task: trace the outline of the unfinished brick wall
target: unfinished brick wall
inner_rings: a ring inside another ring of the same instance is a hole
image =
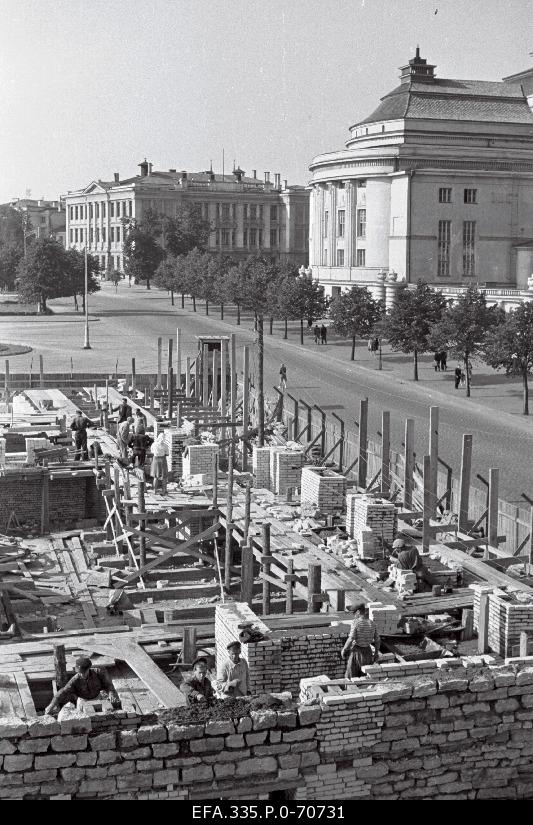
[[[50,479],[49,488],[49,510],[51,527],[71,524],[85,518],[101,518],[101,496],[96,489],[94,478],[90,477]],[[40,523],[41,515],[43,479],[40,474],[22,471],[7,474],[0,478],[0,525],[5,524],[14,510],[20,521],[36,521]]]
[[[488,598],[488,645],[490,650],[504,657],[511,657],[519,653],[520,634],[522,630],[533,628],[533,603],[515,601],[506,593],[490,587],[475,585],[474,590],[474,627],[478,630],[479,623],[480,601],[481,594],[486,594]]]

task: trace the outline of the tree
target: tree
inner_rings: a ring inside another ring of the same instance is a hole
[[[10,290],[14,289],[18,266],[23,256],[23,247],[14,243],[0,243],[0,288]]]
[[[504,368],[507,375],[518,374],[522,376],[523,394],[523,415],[529,415],[529,396],[528,377],[533,368],[533,303],[528,302],[522,304],[505,316],[499,325],[488,331],[483,350],[483,359],[492,367],[496,369]]]
[[[264,318],[269,316],[274,309],[272,300],[273,290],[273,283],[279,279],[279,270],[276,265],[259,256],[249,258],[239,264],[241,287],[241,302],[243,307],[254,312],[257,319],[258,349],[258,434],[259,446],[264,446]]]
[[[150,289],[150,284],[161,261],[164,257],[164,251],[159,242],[162,232],[162,221],[160,216],[152,210],[148,210],[146,214],[142,220],[131,219],[124,222],[124,269],[129,278],[133,278],[137,282],[146,282],[147,289]]]
[[[286,272],[275,284],[275,295],[273,295],[273,303],[276,307],[277,311],[285,321],[285,327],[284,338],[287,339],[287,319],[300,320],[300,343],[304,345],[304,319],[313,320],[324,316],[326,309],[323,287],[317,281],[300,276],[296,273]]]
[[[73,296],[76,309],[78,309],[78,303],[77,298],[79,294],[82,299],[82,310],[85,311],[85,257],[84,253],[72,248],[66,251],[67,265],[67,277],[70,283],[70,294]],[[87,257],[87,293],[92,294],[100,290],[100,283],[98,278],[99,268],[96,258],[88,254]]]
[[[243,270],[242,266],[236,264],[229,267],[223,274],[221,285],[220,284],[221,295],[226,302],[233,303],[237,308],[237,325],[240,325],[241,319],[242,291],[242,286]]]
[[[187,290],[193,301],[193,309],[196,313],[196,298],[204,298],[204,290],[206,287],[206,274],[209,265],[210,255],[196,248],[180,258],[183,264],[183,270],[184,282],[187,286]],[[206,314],[208,314],[208,306],[206,306]]]
[[[166,258],[162,260],[157,269],[154,276],[154,282],[156,286],[169,292],[171,297],[171,305],[174,306],[174,294],[176,290],[177,278],[177,264],[176,257],[170,254],[168,254]]]
[[[367,288],[354,286],[350,290],[337,296],[331,303],[330,314],[334,331],[341,336],[350,337],[352,341],[351,360],[355,360],[355,344],[357,338],[369,338],[383,313],[383,303],[373,299]]]
[[[24,229],[30,229],[30,223],[28,220],[25,228],[24,220],[27,216],[8,205],[0,205],[0,244],[15,245],[23,248],[24,242]]]
[[[38,302],[40,312],[47,312],[47,300],[54,298],[72,295],[72,284],[70,274],[70,262],[64,247],[53,239],[43,238],[35,241],[28,249],[27,256],[20,261],[16,283],[20,299],[22,303]]]
[[[502,314],[503,310],[495,307],[488,308],[486,304],[485,295],[474,287],[470,287],[458,298],[454,304],[447,307],[440,322],[433,329],[429,337],[429,346],[436,351],[441,350],[449,350],[453,357],[463,360],[465,365],[467,397],[470,397],[470,368],[472,358],[483,353],[484,342],[486,334],[490,327],[498,325],[503,319]]]
[[[168,253],[174,256],[185,255],[195,248],[202,250],[207,249],[211,227],[210,222],[203,219],[199,208],[193,204],[182,203],[177,206],[176,214],[172,216],[165,216],[162,220],[162,226],[164,242],[164,246]]]
[[[446,306],[446,301],[442,293],[433,290],[423,281],[419,280],[414,290],[410,290],[406,286],[398,290],[396,303],[383,319],[382,326],[382,334],[388,341],[393,350],[413,354],[413,380],[418,382],[418,356],[430,350],[429,337],[432,329],[441,319]]]

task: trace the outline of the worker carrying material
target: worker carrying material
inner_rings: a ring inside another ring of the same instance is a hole
[[[90,701],[100,698],[109,698],[114,709],[119,709],[121,705],[120,700],[111,679],[103,667],[93,667],[90,659],[86,657],[78,657],[75,662],[76,673],[63,688],[58,691],[46,709],[46,714],[55,714],[61,708],[68,703],[76,704],[78,699]]]
[[[416,575],[418,584],[418,589],[423,591],[423,587],[420,586],[423,581],[429,584],[433,584],[431,574],[427,567],[425,566],[416,546],[409,545],[402,539],[397,539],[393,542],[392,549],[392,555],[396,557],[396,566],[401,570],[410,570]]]
[[[246,661],[240,657],[241,649],[241,644],[237,641],[233,641],[227,647],[229,660],[220,668],[217,678],[217,683],[219,690],[223,695],[234,697],[248,695],[250,694],[250,685],[248,665]]]
[[[181,691],[186,697],[188,707],[197,703],[209,704],[213,701],[214,695],[213,685],[207,676],[207,659],[204,657],[199,657],[194,661],[192,673],[185,677],[183,682],[180,687]]]
[[[366,615],[367,611],[364,602],[350,607],[355,616],[351,626],[349,636],[341,652],[341,657],[347,660],[345,678],[349,679],[358,677],[363,675],[362,667],[378,661],[379,656],[380,638],[376,626]]]

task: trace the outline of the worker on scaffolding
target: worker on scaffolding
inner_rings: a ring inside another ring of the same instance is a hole
[[[54,715],[61,708],[68,703],[77,704],[78,699],[92,701],[100,697],[103,692],[106,698],[108,697],[114,709],[120,708],[121,703],[112,681],[104,667],[93,667],[90,659],[82,656],[76,659],[75,666],[76,673],[63,688],[58,691],[46,709],[45,713]]]
[[[425,565],[416,546],[412,545],[407,545],[404,539],[398,538],[394,540],[392,547],[392,554],[396,559],[396,565],[399,569],[412,571],[417,576],[417,591],[424,591],[424,581],[429,585],[433,584],[431,574]]]
[[[198,657],[193,664],[193,669],[192,673],[185,677],[180,687],[181,691],[186,697],[188,707],[197,703],[208,704],[212,703],[214,696],[214,692],[212,684],[207,675],[207,659],[204,657]]]
[[[350,607],[354,617],[347,640],[341,652],[341,657],[347,661],[345,679],[357,678],[363,675],[363,666],[377,662],[379,657],[380,639],[376,626],[366,615],[366,606],[363,602]]]
[[[250,695],[250,684],[248,664],[241,656],[241,645],[239,641],[234,641],[227,645],[228,659],[220,669],[217,678],[217,685],[220,693],[225,697],[236,697]]]
[[[75,448],[76,446],[75,460],[88,460],[89,458],[87,436],[87,429],[98,426],[83,414],[79,409],[69,428],[74,432]]]

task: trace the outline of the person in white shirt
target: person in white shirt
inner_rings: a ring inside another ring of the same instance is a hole
[[[152,453],[153,457],[151,469],[151,474],[153,478],[153,486],[155,495],[160,484],[161,486],[161,494],[166,496],[167,490],[167,482],[168,474],[167,457],[169,453],[169,449],[165,439],[165,433],[161,432],[152,446]]]
[[[127,463],[129,462],[128,450],[130,435],[130,430],[133,423],[133,419],[130,415],[125,421],[119,423],[117,431],[117,446],[120,452],[121,459]]]
[[[250,685],[248,665],[246,661],[240,657],[241,647],[240,642],[234,641],[227,646],[228,654],[228,659],[219,670],[217,676],[217,685],[220,692],[227,696],[235,697],[249,695],[250,693]]]

